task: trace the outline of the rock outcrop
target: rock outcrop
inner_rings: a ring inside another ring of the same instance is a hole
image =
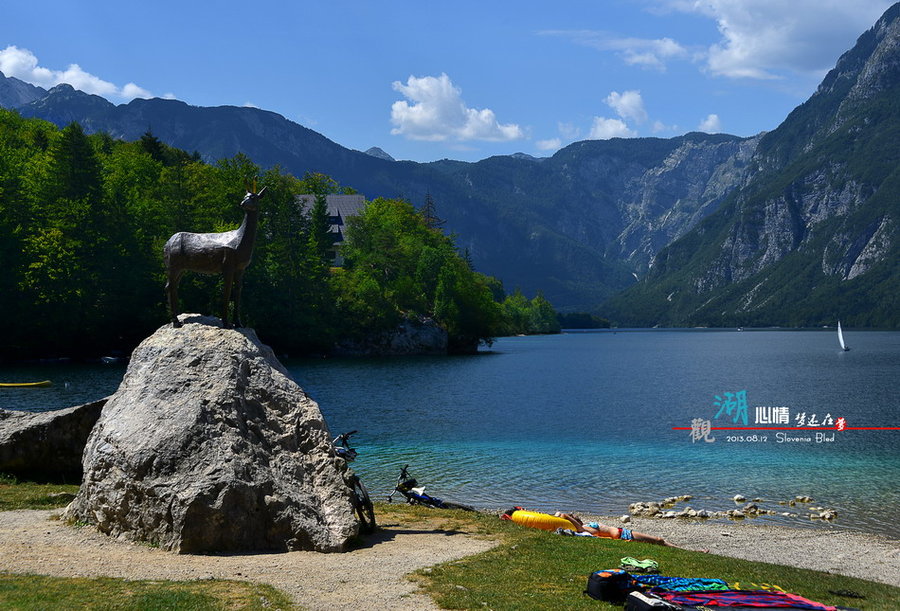
[[[420,317],[403,319],[394,329],[375,333],[361,340],[343,340],[334,347],[334,354],[340,356],[394,356],[417,355],[446,355],[448,351],[448,332],[431,318]]]
[[[252,329],[221,330],[218,319],[182,314],[183,328],[164,326],[137,347],[118,391],[110,398],[86,445],[83,462],[84,478],[79,494],[66,510],[65,517],[90,523],[109,535],[150,542],[168,550],[187,553],[267,550],[293,550],[342,551],[359,526],[352,510],[350,491],[342,479],[347,465],[334,456],[329,432],[316,403],[293,381],[269,348],[261,344]]]
[[[82,469],[82,454],[89,435],[96,422],[107,399],[100,400],[79,406],[44,412],[31,412],[0,410],[0,472],[33,479],[57,481],[80,478]]]

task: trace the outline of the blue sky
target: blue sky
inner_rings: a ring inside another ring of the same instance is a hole
[[[120,104],[137,97],[173,97],[198,106],[251,105],[276,112],[347,147],[362,150],[377,145],[396,158],[427,161],[445,158],[473,161],[493,155],[521,152],[543,157],[576,140],[613,137],[671,137],[691,131],[723,132],[744,136],[775,128],[789,112],[811,95],[824,75],[892,3],[880,0],[520,0],[514,3],[487,0],[428,3],[330,0],[326,2],[200,2],[6,1],[0,23],[0,72],[48,88],[62,81]]]

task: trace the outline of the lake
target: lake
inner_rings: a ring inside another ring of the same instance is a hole
[[[900,538],[900,529],[893,514],[900,506],[900,431],[881,429],[900,425],[900,332],[844,331],[852,351],[840,352],[834,331],[730,330],[619,330],[497,339],[492,348],[474,356],[373,359],[286,359],[285,364],[296,380],[319,404],[333,434],[358,428],[354,444],[361,454],[353,466],[376,499],[387,497],[403,464],[434,495],[491,509],[520,505],[539,510],[569,510],[611,515],[625,514],[629,503],[691,493],[694,509],[720,510],[739,507],[731,499],[738,494],[765,499],[761,507],[807,515],[804,504],[794,508],[777,504],[800,495],[813,497],[815,506],[837,509],[838,519],[830,526],[801,517],[770,516],[759,520],[799,526],[861,530]],[[98,365],[0,368],[0,379],[55,379],[51,389],[3,389],[0,407],[35,409],[73,405],[114,392],[125,367]],[[696,419],[710,422],[709,443],[688,429]],[[848,430],[810,428],[808,424],[844,421]],[[787,424],[756,423],[775,414],[788,417]],[[784,430],[722,430],[742,426],[780,427]]]

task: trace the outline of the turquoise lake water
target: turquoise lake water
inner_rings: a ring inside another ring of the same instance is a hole
[[[711,431],[714,442],[692,441],[690,432],[672,427],[690,427],[693,419],[709,420],[713,427],[734,427],[738,409],[716,416],[725,393],[745,393],[749,427],[755,425],[756,406],[786,408],[792,428],[801,413],[819,420],[845,418],[848,427],[892,427],[900,425],[900,332],[845,332],[851,352],[839,352],[834,331],[616,331],[500,339],[489,349],[475,356],[374,359],[284,360],[293,377],[318,402],[333,434],[358,428],[354,443],[360,454],[354,466],[375,498],[385,498],[404,464],[433,495],[486,508],[520,505],[539,510],[571,510],[620,516],[630,503],[691,493],[690,507],[711,510],[734,508],[733,495],[764,498],[763,507],[805,513],[776,503],[801,494],[815,499],[814,506],[837,509],[839,517],[832,526],[802,518],[768,517],[759,520],[799,526],[861,530],[900,538],[900,528],[893,516],[900,506],[900,430],[789,430],[780,434],[811,441],[778,441],[778,431]],[[3,390],[0,407],[37,409],[72,405],[114,392],[125,367],[96,365],[0,369],[0,380],[57,378],[52,389]],[[835,440],[815,442],[816,431]]]

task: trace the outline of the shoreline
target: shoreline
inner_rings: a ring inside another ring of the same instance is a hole
[[[900,540],[882,535],[848,531],[836,528],[827,530],[820,527],[803,528],[743,521],[692,521],[639,517],[632,516],[630,522],[624,524],[619,518],[579,512],[578,516],[583,520],[596,521],[611,526],[624,527],[666,539],[670,543],[692,550],[708,549],[712,554],[772,564],[803,568],[860,578],[900,587]]]

